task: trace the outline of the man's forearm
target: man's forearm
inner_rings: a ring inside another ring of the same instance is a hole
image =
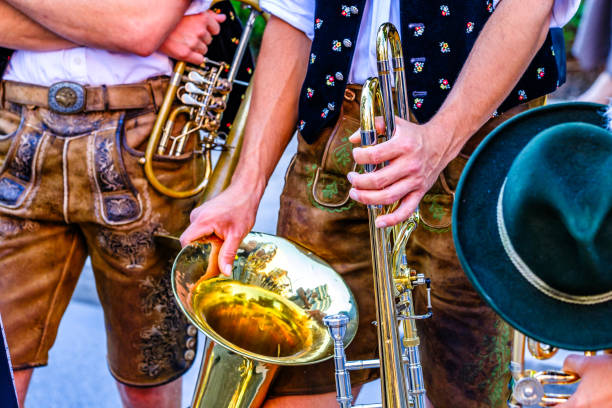
[[[488,21],[481,33],[451,92],[438,112],[428,125],[438,128],[445,134],[440,136],[447,139],[448,144],[444,154],[448,160],[454,158],[474,132],[486,122],[516,84],[544,41],[548,30],[553,0],[503,0]]]
[[[4,0],[18,10],[51,31],[76,44],[116,51],[147,55],[157,50],[161,44],[183,15],[190,2],[190,0],[82,0]]]
[[[311,42],[303,33],[278,18],[272,17],[268,23],[264,35],[253,82],[253,94],[240,161],[231,182],[245,186],[261,196],[269,178],[295,130],[298,106],[299,94],[307,69],[307,63]]]
[[[12,49],[18,49],[40,51],[49,51],[74,47],[74,44],[45,28],[2,0],[0,0],[0,26],[3,28],[0,31],[0,46]]]

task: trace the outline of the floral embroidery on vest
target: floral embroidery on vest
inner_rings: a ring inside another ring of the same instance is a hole
[[[413,71],[415,74],[420,73],[423,71],[424,66],[424,62],[420,61],[416,61],[415,63],[414,61],[414,67]]]
[[[414,26],[414,30],[413,33],[414,37],[419,37],[423,35],[425,27],[425,26],[421,24],[419,25]]]
[[[543,78],[544,78],[545,74],[545,68],[541,67],[537,69],[537,79],[539,80]]]
[[[441,5],[440,7],[441,15],[444,16],[449,16],[450,14],[449,7],[446,5]]]
[[[449,83],[448,79],[442,78],[440,79],[439,80],[440,88],[443,90],[449,90],[451,87]]]
[[[472,33],[474,29],[474,23],[472,22],[467,22],[466,25],[466,33]]]
[[[450,52],[450,48],[448,43],[446,42],[440,42],[439,45],[440,45],[440,49],[441,53],[448,53]]]

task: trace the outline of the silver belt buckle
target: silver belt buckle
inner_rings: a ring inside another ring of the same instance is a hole
[[[86,95],[86,91],[84,87],[77,83],[66,81],[56,83],[49,87],[48,96],[48,106],[52,111],[63,114],[69,114],[81,112],[85,108]]]

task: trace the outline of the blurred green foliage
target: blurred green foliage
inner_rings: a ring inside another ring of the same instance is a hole
[[[584,2],[581,3],[577,12],[566,26],[564,26],[564,34],[566,45],[566,49],[568,52],[568,56],[574,41],[577,30],[582,17],[583,12]]]
[[[253,32],[251,36],[251,49],[255,58],[257,57],[261,43],[262,38],[265,25],[265,21],[262,17],[258,17],[254,26]],[[230,0],[235,10],[238,17],[243,24],[247,20],[250,13],[250,9],[238,1]]]

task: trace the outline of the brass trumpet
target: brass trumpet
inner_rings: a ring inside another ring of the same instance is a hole
[[[510,365],[510,371],[512,375],[510,387],[512,393],[507,402],[508,408],[519,408],[525,406],[537,405],[545,407],[553,406],[565,402],[570,398],[571,394],[546,393],[544,386],[553,384],[558,385],[569,385],[577,382],[581,379],[576,373],[554,370],[549,370],[537,372],[533,370],[526,370],[524,361],[526,344],[531,355],[539,360],[545,360],[551,358],[558,352],[558,348],[538,342],[528,337],[514,329],[512,348],[512,359]],[[597,351],[587,351],[583,353],[588,356],[596,355]]]
[[[228,171],[232,173],[238,159],[251,93],[250,87],[248,87],[236,118],[228,135],[220,131],[221,120],[231,91],[234,85],[246,86],[250,84],[236,79],[238,69],[247,49],[248,43],[256,18],[260,14],[267,19],[267,14],[262,13],[256,0],[239,0],[251,9],[236,50],[231,63],[213,61],[206,58],[200,66],[195,66],[182,61],[176,63],[149,139],[144,156],[141,160],[147,178],[152,186],[161,193],[174,198],[185,198],[195,196],[203,191],[213,176],[212,150],[220,150],[226,152],[223,165],[229,165]],[[179,191],[164,185],[157,177],[153,168],[154,156],[176,157],[184,154],[191,138],[195,139],[194,154],[200,158],[204,169],[204,175],[197,185],[191,189]],[[185,123],[179,133],[175,133],[175,125],[180,117],[185,117]]]
[[[376,216],[395,210],[397,203],[387,208],[379,205],[368,205],[373,268],[374,292],[377,308],[379,359],[364,361],[347,361],[342,345],[343,333],[347,319],[343,316],[332,316],[324,319],[336,343],[335,352],[337,400],[341,408],[353,408],[349,370],[380,367],[382,408],[425,408],[425,389],[418,347],[420,343],[414,320],[430,318],[432,314],[429,279],[409,267],[406,258],[406,245],[411,234],[419,224],[418,210],[404,223],[388,228],[375,228]],[[386,23],[379,28],[377,36],[377,56],[378,78],[370,78],[365,82],[361,97],[361,138],[363,146],[370,146],[392,137],[395,127],[392,86],[395,82],[397,115],[407,120],[409,114],[407,100],[400,35],[392,24]],[[425,284],[427,291],[427,312],[421,316],[416,314],[412,295],[414,288]],[[384,116],[386,127],[385,135],[380,136],[376,133],[375,118],[377,113]],[[376,171],[375,165],[364,165],[366,172]],[[400,337],[399,325],[400,321],[404,337]]]

